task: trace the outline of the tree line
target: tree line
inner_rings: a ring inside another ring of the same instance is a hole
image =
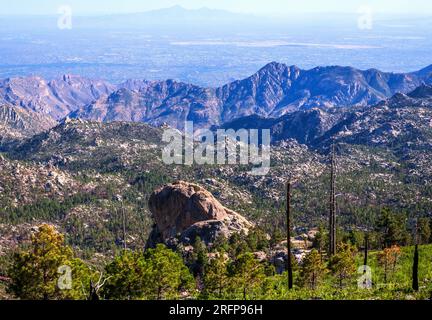
[[[229,239],[220,238],[209,248],[198,237],[193,246],[181,247],[175,251],[162,244],[144,251],[122,250],[102,266],[94,265],[79,258],[73,248],[67,245],[63,235],[50,225],[42,225],[32,236],[30,245],[13,254],[5,275],[7,291],[14,298],[35,300],[44,299],[111,299],[115,300],[166,299],[289,299],[322,297],[343,298],[349,292],[354,292],[352,297],[373,297],[377,294],[393,298],[407,289],[415,295],[420,290],[422,298],[432,293],[432,288],[425,277],[432,272],[424,256],[432,257],[432,246],[422,245],[413,248],[400,246],[405,240],[403,227],[392,220],[397,218],[383,210],[383,218],[377,229],[386,231],[379,237],[384,249],[367,251],[357,245],[350,232],[339,238],[337,252],[331,256],[321,249],[320,239],[326,238],[319,233],[312,249],[307,251],[300,262],[292,255],[293,287],[289,287],[287,271],[278,275],[274,266],[268,259],[259,258],[258,252],[265,252],[280,241],[257,229],[246,235],[237,234]],[[357,281],[362,275],[357,270],[364,262],[365,254],[379,276],[370,279],[372,285],[360,293]],[[425,227],[420,233],[421,243],[430,243],[430,221],[421,223]],[[412,286],[399,288],[396,280],[402,277],[412,280]],[[384,285],[395,284],[397,288],[388,287],[374,288],[378,280]],[[414,263],[409,267],[405,267],[409,261]]]

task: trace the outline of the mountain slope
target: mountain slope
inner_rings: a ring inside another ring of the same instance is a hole
[[[289,139],[293,139],[312,148],[326,151],[331,143],[372,146],[377,147],[385,146],[393,149],[401,156],[407,149],[411,150],[418,149],[430,153],[432,146],[432,86],[422,85],[413,91],[407,94],[398,93],[389,99],[383,101],[374,106],[338,108],[314,108],[310,110],[300,110],[278,118],[265,118],[254,115],[237,119],[224,125],[220,128],[238,130],[242,128],[249,129],[270,129],[273,144]]]
[[[106,171],[119,169],[132,163],[130,161],[141,161],[148,164],[158,161],[160,156],[157,152],[162,140],[162,130],[140,123],[124,123],[120,122],[110,123],[88,122],[80,120],[73,120],[67,118],[58,125],[50,130],[23,141],[10,152],[15,158],[50,163],[61,167],[80,168],[102,168]]]
[[[272,62],[248,78],[233,82],[219,88],[205,88],[172,80],[160,81],[130,80],[117,86],[101,81],[96,81],[74,76],[68,76],[48,82],[38,77],[6,79],[0,82],[0,101],[19,106],[60,119],[68,114],[73,118],[106,122],[118,121],[143,122],[158,126],[165,123],[182,130],[185,121],[194,121],[196,128],[207,128],[221,125],[239,118],[255,115],[264,118],[278,118],[299,110],[307,110],[315,108],[346,107],[374,105],[398,92],[406,94],[431,79],[430,67],[413,73],[403,74],[387,73],[373,69],[364,71],[348,67],[319,67],[309,70],[302,70],[297,67]]]
[[[51,117],[18,107],[7,105],[0,105],[0,144],[13,140],[23,139],[24,138],[29,137],[47,130],[56,125],[56,122]]]
[[[348,67],[320,67],[310,70],[302,70],[296,67],[277,63],[270,63],[249,78],[231,83],[216,89],[195,86],[170,80],[153,82],[141,81],[129,81],[121,85],[121,89],[115,92],[107,98],[104,97],[72,113],[71,117],[102,121],[136,121],[159,125],[165,123],[182,130],[185,121],[194,121],[197,127],[209,127],[226,123],[236,119],[253,115],[264,117],[277,118],[298,110],[306,110],[318,107],[322,108],[372,105],[390,97],[397,92],[407,93],[413,90],[423,82],[427,76],[425,72],[406,74],[395,74],[371,70],[363,71]]]
[[[11,79],[0,80],[0,103],[6,103],[19,106],[37,112],[48,115],[57,120],[61,119],[71,112],[78,108],[88,104],[104,95],[111,93],[114,89],[114,86],[102,81],[91,80],[77,76],[65,75],[60,79],[56,79],[51,81],[47,81],[39,77],[9,78]]]
[[[340,142],[354,144],[359,144],[379,146],[384,144],[396,148],[410,147],[410,149],[422,146],[429,150],[432,146],[432,86],[423,85],[418,88],[407,95],[399,93],[373,107],[366,108],[357,112],[351,112],[349,117],[339,123],[325,134],[323,141],[330,139]]]
[[[237,119],[222,126],[219,128],[226,129],[232,129],[236,130],[245,129],[271,129],[271,134],[272,142],[275,143],[287,140],[294,139],[299,143],[309,145],[324,134],[343,119],[346,114],[346,109],[327,108],[327,109],[314,108],[309,110],[296,111],[279,118],[263,118],[256,115]]]
[[[165,81],[129,81],[121,85],[121,88],[105,98],[100,99],[89,105],[70,114],[70,118],[77,118],[107,122],[118,121],[143,122],[158,126],[167,122],[170,126],[182,129],[186,120],[194,121],[197,126],[207,127],[220,122],[220,101],[215,94],[214,90],[178,82],[171,80]]]
[[[162,130],[142,123],[113,122],[105,123],[67,119],[54,128],[24,141],[10,150],[4,168],[9,168],[9,162],[51,168],[38,176],[37,168],[30,168],[23,186],[13,182],[21,177],[22,169],[12,178],[6,169],[4,181],[13,181],[3,186],[4,203],[9,206],[15,202],[15,185],[30,191],[35,177],[42,180],[38,193],[47,198],[58,185],[61,194],[53,194],[61,201],[68,186],[82,194],[90,193],[91,198],[79,196],[78,203],[72,202],[66,209],[53,213],[53,217],[71,233],[74,243],[81,247],[99,248],[116,239],[116,244],[121,246],[121,219],[117,219],[118,195],[122,195],[131,212],[129,219],[138,218],[143,214],[146,227],[137,226],[133,234],[148,235],[151,226],[148,222],[149,213],[145,203],[151,190],[167,183],[182,180],[200,184],[211,192],[223,205],[232,208],[253,222],[270,230],[281,221],[279,204],[283,201],[286,181],[296,179],[293,203],[297,227],[318,225],[327,221],[328,205],[329,159],[328,152],[331,143],[336,142],[337,179],[339,223],[347,229],[351,226],[366,227],[370,217],[376,217],[381,207],[389,207],[398,213],[405,212],[421,215],[431,213],[432,172],[430,164],[432,149],[432,106],[429,102],[431,87],[424,85],[408,94],[398,94],[374,107],[336,108],[301,110],[276,118],[261,118],[255,115],[235,120],[231,126],[272,128],[274,143],[271,149],[271,168],[267,176],[249,175],[250,167],[237,165],[197,165],[189,166],[164,164],[161,158],[163,144],[161,142]],[[74,179],[63,186],[55,184],[45,189],[47,183],[53,184],[49,170]],[[96,230],[110,236],[107,240],[87,243],[87,239],[94,239]],[[18,198],[17,206],[35,201],[30,197],[26,202]],[[32,221],[33,217],[25,211],[24,221]],[[111,223],[115,221],[120,228],[112,228]]]

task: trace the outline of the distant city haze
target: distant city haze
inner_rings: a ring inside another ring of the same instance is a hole
[[[307,69],[323,66],[349,66],[363,70],[376,69],[388,72],[411,72],[420,70],[432,64],[430,49],[432,45],[432,2],[423,0],[328,1],[244,0],[185,0],[181,1],[165,0],[156,1],[118,0],[67,0],[0,1],[0,79],[35,75],[49,80],[70,74],[102,79],[117,84],[130,79],[163,80],[172,79],[205,87],[215,87],[250,76],[270,62],[274,61]]]
[[[128,13],[148,11],[178,5],[182,6],[189,9],[195,9],[204,7],[227,10],[239,13],[250,13],[259,15],[280,16],[287,16],[298,13],[321,13],[328,12],[351,13],[356,13],[359,7],[370,6],[376,13],[393,14],[432,14],[432,2],[424,0],[368,0],[370,1],[358,0],[341,1],[339,0],[310,0],[304,1],[290,0],[175,0],[141,1],[143,0],[94,0],[90,1],[84,0],[40,0],[36,1],[20,0],[11,1],[5,0],[1,0],[0,3],[1,10],[0,15],[56,14],[59,6],[66,5],[73,7],[75,14],[85,15],[102,14]]]

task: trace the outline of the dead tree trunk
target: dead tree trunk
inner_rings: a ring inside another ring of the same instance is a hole
[[[412,288],[415,292],[419,291],[419,278],[418,274],[419,264],[419,252],[418,248],[419,244],[419,228],[418,221],[416,222],[415,239],[415,248],[413,260],[412,284]]]
[[[287,202],[286,207],[287,229],[287,261],[288,281],[288,288],[290,291],[293,287],[293,270],[292,266],[291,247],[291,183],[287,183],[287,193],[286,200]]]
[[[336,254],[336,175],[335,148],[332,144],[331,157],[331,165],[330,188],[330,203],[329,226],[329,257],[330,257]]]
[[[88,299],[91,301],[99,301],[100,299],[98,293],[97,285],[94,285],[93,281],[91,280],[90,279],[90,284],[89,295]]]
[[[362,265],[367,266],[368,264],[368,255],[369,239],[369,235],[367,232],[365,235],[364,247],[365,245],[364,252],[364,264]],[[366,273],[366,270],[365,271]]]
[[[126,215],[124,206],[122,200],[121,204],[122,220],[123,238],[123,247],[126,252],[127,249],[127,241],[126,224]]]
[[[413,266],[413,276],[412,274],[413,280],[412,287],[414,291],[419,291],[419,280],[418,273],[419,261],[419,257],[418,244],[416,244],[415,247]]]

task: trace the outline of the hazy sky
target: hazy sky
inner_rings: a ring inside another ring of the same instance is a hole
[[[0,15],[19,14],[56,14],[59,6],[63,5],[67,5],[71,6],[75,14],[94,14],[139,12],[176,5],[180,5],[190,9],[204,7],[223,9],[237,12],[258,14],[265,15],[286,15],[304,12],[333,12],[356,13],[359,8],[363,6],[369,6],[373,8],[374,12],[379,13],[400,14],[404,13],[411,14],[432,14],[432,1],[426,0],[307,0],[195,0],[83,0],[0,0]]]

